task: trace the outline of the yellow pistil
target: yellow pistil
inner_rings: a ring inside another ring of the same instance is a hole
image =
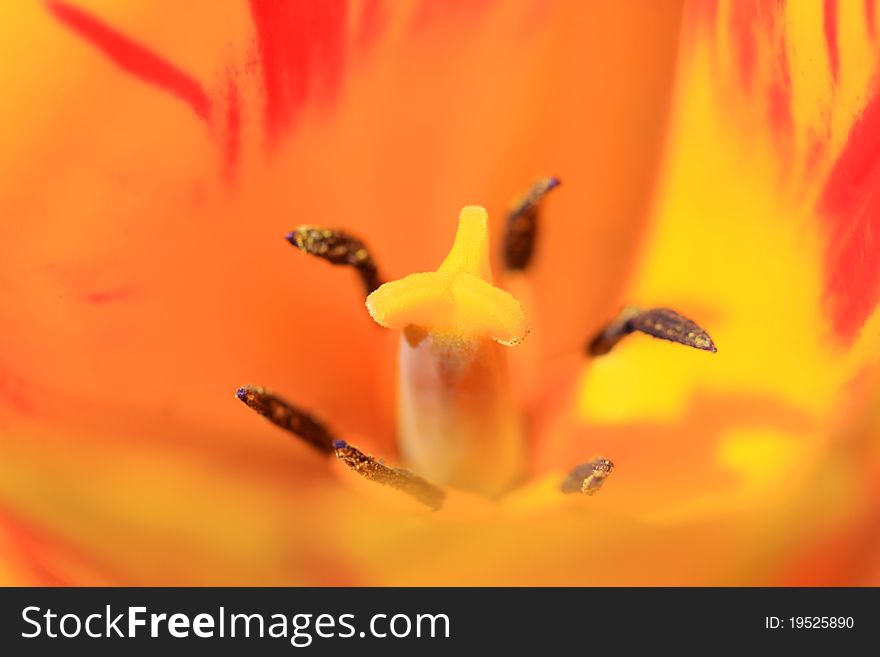
[[[384,284],[368,296],[366,304],[374,320],[384,327],[402,330],[398,376],[398,438],[402,455],[411,469],[436,482],[492,495],[506,491],[521,477],[525,457],[524,436],[520,419],[511,398],[505,347],[516,345],[528,332],[522,307],[513,296],[493,285],[489,256],[487,214],[481,206],[468,206],[461,210],[457,234],[451,250],[436,272],[418,273]]]

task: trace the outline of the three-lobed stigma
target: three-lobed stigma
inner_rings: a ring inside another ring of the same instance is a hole
[[[468,206],[461,211],[455,240],[448,255],[435,272],[415,273],[383,285],[367,297],[366,305],[373,319],[383,327],[394,329],[417,327],[436,335],[444,334],[452,338],[467,340],[485,337],[508,347],[519,343],[528,333],[525,313],[520,303],[509,293],[493,285],[493,279],[489,259],[488,218],[485,210],[478,206]]]

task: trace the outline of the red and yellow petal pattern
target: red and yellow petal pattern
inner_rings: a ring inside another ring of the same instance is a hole
[[[731,570],[741,583],[877,583],[880,501],[872,477],[879,466],[876,449],[880,430],[875,411],[878,374],[880,267],[874,176],[880,169],[880,132],[875,132],[877,47],[865,8],[859,3],[694,2],[685,25],[669,144],[650,231],[627,299],[647,303],[659,299],[709,324],[719,351],[711,360],[642,338],[620,345],[611,356],[585,365],[576,393],[577,410],[549,424],[543,467],[552,467],[573,444],[560,428],[568,423],[578,449],[613,456],[618,468],[604,501],[659,527],[723,518],[742,535],[728,538],[745,550],[747,541],[766,542],[768,564],[761,571]],[[791,572],[786,560],[819,552]]]
[[[388,277],[434,266],[448,244],[450,214],[471,201],[487,204],[498,221],[511,196],[544,169],[577,182],[553,210],[572,221],[547,225],[543,256],[535,275],[558,290],[542,299],[549,345],[578,342],[596,317],[609,310],[629,268],[659,159],[678,30],[679,9],[532,3],[343,2],[195,2],[172,13],[148,3],[54,0],[4,10],[0,79],[13,103],[0,131],[3,179],[16,182],[0,194],[0,214],[7,218],[2,270],[4,346],[0,352],[0,419],[3,436],[0,497],[9,511],[9,536],[21,537],[25,525],[53,549],[30,553],[54,579],[66,583],[362,583],[378,581],[382,569],[360,570],[389,526],[434,526],[430,518],[379,513],[367,536],[352,536],[347,510],[383,494],[340,485],[317,458],[244,412],[231,393],[244,381],[263,382],[323,415],[347,438],[392,454],[394,338],[373,325],[350,276],[295,254],[282,236],[302,222],[338,224],[366,237]],[[38,581],[35,568],[13,568],[17,581]],[[600,219],[615,215],[613,231]]]
[[[5,339],[0,351],[0,575],[9,584],[660,584],[877,583],[877,325],[878,261],[872,178],[880,162],[872,146],[875,42],[872,3],[692,3],[683,18],[670,3],[330,2],[194,2],[169,13],[149,4],[53,0],[43,5],[4,9],[0,82],[14,99],[0,128],[0,176],[16,183],[0,193],[6,236],[0,275]],[[510,197],[539,173],[558,174],[565,186],[547,201],[540,248],[532,275],[539,365],[577,348],[624,300],[673,306],[709,327],[720,351],[712,357],[635,336],[594,363],[564,362],[536,399],[535,481],[496,503],[453,491],[445,510],[432,515],[325,462],[243,411],[231,393],[244,381],[262,382],[326,417],[349,441],[393,455],[394,337],[372,325],[353,277],[294,253],[282,238],[297,223],[336,224],[366,238],[388,278],[435,268],[448,247],[455,215],[464,204],[485,204],[497,226]],[[556,472],[598,452],[618,464],[611,482],[594,498],[563,497],[552,486]]]

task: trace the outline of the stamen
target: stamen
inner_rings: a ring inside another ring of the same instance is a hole
[[[516,203],[508,215],[504,244],[504,260],[507,270],[520,271],[527,269],[533,255],[537,234],[537,225],[539,214],[540,204],[549,192],[560,184],[559,179],[554,177],[546,177],[538,180],[533,185]]]
[[[405,469],[389,467],[379,462],[369,455],[342,440],[336,440],[333,444],[336,457],[351,469],[369,480],[394,488],[413,497],[434,510],[441,508],[446,495],[445,491],[439,487]]]
[[[563,493],[580,493],[592,495],[599,491],[613,470],[614,466],[612,462],[599,456],[585,463],[578,466],[572,470],[561,484],[560,488]]]
[[[303,225],[288,234],[286,238],[290,243],[306,253],[323,259],[335,265],[343,265],[353,267],[359,274],[367,294],[371,293],[381,285],[377,268],[367,247],[361,240],[341,230]]]
[[[595,336],[587,345],[587,353],[592,356],[598,356],[606,354],[624,337],[636,331],[658,338],[714,353],[718,350],[707,332],[692,320],[668,308],[659,308],[644,310],[630,306],[623,309],[618,317]]]
[[[238,389],[236,396],[248,406],[266,418],[275,425],[294,434],[316,449],[326,454],[333,453],[335,436],[323,425],[306,412],[296,408],[262,387],[247,385]]]

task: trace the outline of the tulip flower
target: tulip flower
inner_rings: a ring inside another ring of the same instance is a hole
[[[4,343],[0,359],[0,582],[33,585],[859,585],[880,583],[878,300],[880,296],[877,196],[880,126],[875,3],[713,2],[623,3],[308,1],[195,2],[176,5],[50,0],[1,8],[7,102],[2,126]]]

